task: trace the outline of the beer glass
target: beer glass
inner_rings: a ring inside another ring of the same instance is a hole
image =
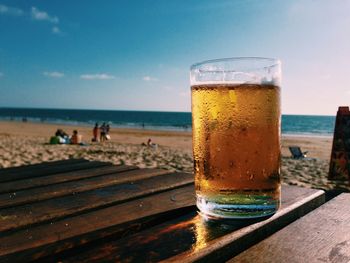
[[[280,140],[280,98],[281,64],[279,60],[269,58],[247,57],[239,57],[206,61],[192,65],[190,71],[192,107],[193,151],[197,206],[202,214],[210,218],[252,218],[268,216],[276,212],[280,205],[280,163],[281,159]]]

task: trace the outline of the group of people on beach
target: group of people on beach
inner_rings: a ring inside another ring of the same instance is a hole
[[[74,130],[72,135],[70,136],[64,131],[61,129],[57,129],[55,135],[50,138],[50,144],[84,144],[82,141],[82,135],[78,134],[78,130]]]
[[[98,123],[96,123],[93,129],[93,135],[92,142],[99,142],[97,141],[103,142],[111,139],[110,134],[109,136],[110,129],[110,125],[105,123],[104,123],[99,127]],[[100,136],[98,136],[98,133],[100,133]]]
[[[70,136],[64,131],[61,129],[57,129],[55,135],[50,138],[50,144],[69,144],[84,145],[88,145],[82,141],[82,135],[77,132],[79,131],[75,130],[74,130],[72,135]],[[105,123],[104,123],[100,126],[96,123],[93,129],[93,138],[90,140],[93,142],[103,142],[111,139],[110,134],[109,136],[110,129],[110,125]]]
[[[55,135],[50,138],[50,144],[64,144],[85,145],[89,145],[84,142],[83,142],[81,133],[80,135],[77,130],[73,130],[73,134],[70,136],[64,131],[61,129],[57,129]],[[98,123],[95,123],[95,125],[92,132],[93,136],[91,140],[93,142],[104,142],[110,140],[111,140],[110,133],[109,135],[110,129],[110,125],[104,122],[100,127]],[[141,145],[156,149],[158,148],[158,144],[154,143],[151,138],[149,138],[146,143],[142,143]]]

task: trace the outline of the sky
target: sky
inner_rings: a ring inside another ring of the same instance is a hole
[[[282,114],[335,115],[339,105],[350,105],[350,11],[350,0],[319,1],[301,0],[244,0],[172,0],[125,0],[85,1],[39,0],[6,1],[0,0],[0,107],[61,108],[82,109],[141,110],[170,111],[190,111],[190,99],[189,68],[194,63],[210,59],[233,57],[251,56],[279,58],[282,62]]]

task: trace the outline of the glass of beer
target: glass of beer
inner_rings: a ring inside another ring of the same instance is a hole
[[[239,57],[206,61],[192,65],[190,71],[192,106],[193,151],[197,206],[202,214],[210,218],[253,218],[269,216],[277,211],[280,205],[280,163],[281,159],[280,130],[281,115],[280,110],[280,98],[281,64],[279,60],[269,58],[247,57]]]

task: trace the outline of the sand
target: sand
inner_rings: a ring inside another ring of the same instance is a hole
[[[138,129],[131,129],[111,128],[111,140],[103,143],[91,143],[92,133],[92,127],[60,125],[59,124],[11,122],[0,121],[0,168],[10,167],[71,158],[84,158],[90,160],[108,161],[117,164],[137,165],[142,168],[163,168],[172,171],[178,171],[193,172],[191,132],[142,130]],[[314,137],[282,136],[282,183],[287,184],[328,190],[335,189],[350,190],[349,183],[345,181],[331,181],[327,179],[332,142],[332,137]],[[59,127],[71,135],[75,128],[83,137],[88,146],[66,145],[48,145],[49,139],[55,132]],[[303,151],[308,151],[308,157],[313,159],[295,160],[290,157],[288,146],[299,145]],[[146,142],[149,137],[159,146],[153,148],[140,145]]]

